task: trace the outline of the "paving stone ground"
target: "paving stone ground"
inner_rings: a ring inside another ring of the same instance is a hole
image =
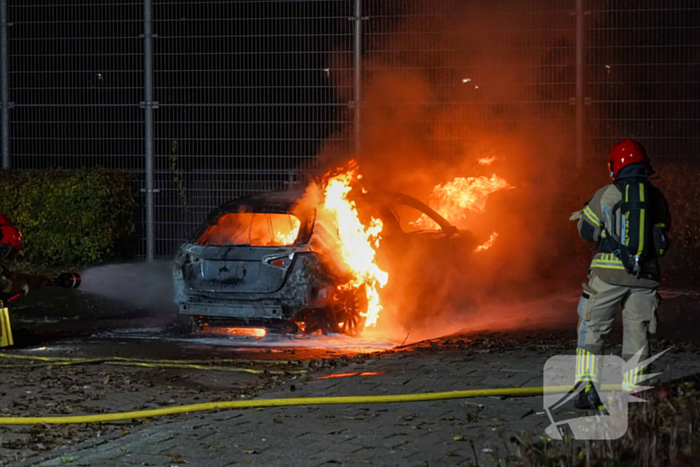
[[[497,465],[515,446],[509,442],[510,436],[531,430],[542,432],[549,423],[543,412],[541,397],[481,397],[469,399],[406,403],[287,407],[207,412],[167,417],[132,430],[127,434],[92,440],[66,450],[35,458],[16,465],[134,466],[138,465],[165,466],[185,464],[193,466],[231,466],[235,465],[280,466],[366,465],[409,466],[476,465],[475,454],[480,465]],[[542,347],[498,352],[415,348],[359,363],[352,363],[332,374],[371,372],[380,374],[323,379],[318,373],[306,381],[296,380],[260,394],[258,398],[314,397],[422,393],[465,389],[542,386],[542,367],[547,359],[562,349]],[[665,355],[661,368],[666,368],[665,380],[700,373],[695,353],[679,353]]]
[[[57,449],[24,445],[24,450],[15,447],[8,434],[25,437],[27,442],[37,444],[31,429],[52,436],[55,427],[30,427],[18,433],[3,426],[1,449],[34,457],[11,464],[20,467],[39,465],[114,466],[154,465],[228,466],[233,465],[276,466],[370,465],[425,466],[495,465],[515,448],[509,439],[524,432],[541,433],[550,422],[543,412],[541,397],[480,398],[410,403],[311,406],[202,412],[115,424],[86,440],[67,447],[69,433],[51,446],[67,446]],[[257,378],[175,370],[131,377],[132,370],[79,368],[68,378],[65,373],[54,374],[49,382],[33,377],[50,371],[44,368],[26,372],[35,382],[5,376],[5,386],[0,397],[10,415],[48,413],[48,398],[71,403],[75,413],[130,410],[238,397],[243,392],[265,398],[406,394],[470,389],[542,386],[542,366],[551,355],[570,354],[574,347],[576,314],[559,310],[574,310],[578,292],[571,295],[572,303],[546,300],[541,303],[526,304],[511,313],[518,321],[521,335],[484,335],[452,336],[374,355],[370,359],[344,360],[333,368],[318,372],[318,367],[305,366],[311,373],[263,391]],[[700,295],[694,292],[665,293],[656,351],[675,346],[657,365],[666,381],[700,373],[698,350]],[[74,345],[80,356],[105,356],[128,350],[137,353],[145,346],[151,358],[205,358],[185,346],[174,348],[149,340],[95,350],[80,340]],[[373,375],[318,379],[329,374],[364,372]],[[87,385],[100,396],[85,398],[85,379],[98,381]],[[619,354],[619,322],[610,350]],[[207,357],[225,358],[226,354],[207,349]],[[567,330],[558,336],[546,334],[548,330]],[[137,379],[145,381],[134,390],[132,382]],[[292,352],[283,358],[306,358]],[[100,382],[110,373],[109,386]],[[0,458],[0,465],[10,463],[8,458]]]

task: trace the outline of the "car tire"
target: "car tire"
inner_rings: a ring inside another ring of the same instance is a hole
[[[356,289],[337,290],[332,308],[333,326],[338,333],[355,337],[360,335],[363,331],[365,327],[368,304],[365,285],[362,285]]]

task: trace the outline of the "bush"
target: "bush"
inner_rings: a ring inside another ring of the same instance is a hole
[[[35,171],[12,171],[0,173],[0,211],[10,219],[23,233],[23,246],[19,259],[34,265],[57,266],[83,266],[107,261],[123,255],[129,240],[134,236],[136,229],[135,217],[137,205],[133,190],[133,175],[123,172],[112,172],[102,169],[87,169],[71,171],[56,169]]]
[[[676,164],[668,164],[658,168],[660,179],[654,182],[664,193],[668,201],[672,220],[670,236],[671,240],[671,246],[668,253],[662,260],[662,271],[672,285],[683,286],[697,284],[700,279],[700,271],[696,268],[700,261],[700,167]]]

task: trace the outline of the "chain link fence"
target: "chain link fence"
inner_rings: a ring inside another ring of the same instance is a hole
[[[348,102],[339,100],[330,76],[331,62],[345,63],[352,54],[352,1],[283,2],[262,0],[216,2],[156,0],[154,4],[154,41],[155,97],[159,107],[155,113],[156,185],[161,191],[156,197],[157,255],[170,255],[186,236],[187,229],[201,221],[209,210],[233,198],[261,191],[283,189],[318,166],[316,156],[326,141],[334,136],[346,122]]]
[[[576,134],[577,108],[585,104],[586,139],[581,139],[581,154],[587,158],[602,158],[614,141],[631,136],[646,144],[651,154],[669,160],[694,159],[698,121],[700,6],[689,0],[593,0],[506,2],[395,0],[74,0],[36,1],[2,0],[6,13],[2,29],[7,38],[3,56],[10,73],[3,105],[7,134],[3,148],[3,163],[17,169],[103,167],[138,173],[140,190],[152,185],[152,226],[144,208],[142,255],[169,257],[209,210],[231,199],[259,191],[284,189],[323,168],[328,159],[317,157],[330,145],[349,153],[362,129],[358,123],[363,84],[386,72],[416,78],[432,90],[415,123],[428,125],[435,131],[435,158],[455,160],[480,131],[496,131],[518,121],[537,125],[557,121]],[[144,48],[148,7],[152,17],[152,54]],[[146,107],[152,110],[152,155],[148,156]],[[152,102],[146,100],[146,63],[152,64]],[[368,113],[361,126],[375,126],[382,114]],[[385,102],[395,108],[410,115],[404,102]],[[151,248],[144,237],[149,231],[154,240]],[[577,36],[577,18],[585,30]],[[577,76],[577,57],[583,65]]]
[[[495,4],[480,2],[430,2],[415,0],[366,0],[366,21],[364,82],[378,76],[399,75],[429,89],[416,98],[404,97],[405,105],[413,108],[417,101],[427,101],[419,113],[419,125],[432,129],[431,143],[436,157],[459,162],[467,149],[479,144],[480,136],[487,132],[506,131],[514,125],[535,125],[549,121],[564,121],[574,131],[574,108],[570,99],[575,96],[574,63],[574,21],[572,15],[573,2],[515,2]],[[492,155],[487,148],[482,148],[483,156]],[[395,101],[387,104],[401,105]]]
[[[632,137],[643,143],[652,157],[665,161],[681,161],[685,163],[698,160],[697,146],[700,117],[700,3],[690,0],[593,0],[588,6],[590,14],[587,20],[586,59],[588,96],[592,104],[589,133],[591,154],[596,157],[606,152],[609,147],[621,138]]]

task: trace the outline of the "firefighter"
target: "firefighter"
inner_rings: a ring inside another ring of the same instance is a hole
[[[589,283],[583,285],[583,292],[578,307],[578,336],[576,366],[576,378],[577,388],[584,386],[575,401],[575,408],[586,409],[598,408],[601,402],[595,386],[599,381],[599,357],[603,352],[606,338],[611,330],[617,306],[622,305],[623,331],[622,357],[626,362],[642,348],[642,359],[647,358],[650,352],[648,337],[656,331],[656,313],[659,303],[657,292],[661,280],[658,258],[664,254],[668,247],[667,233],[670,228],[670,220],[666,201],[662,193],[650,183],[649,178],[653,171],[644,147],[637,142],[627,139],[612,147],[609,157],[609,172],[612,183],[597,191],[571,219],[578,220],[578,231],[582,238],[598,246],[589,269]],[[623,375],[623,389],[633,392],[644,369],[640,368],[629,371]]]
[[[6,299],[19,294],[26,295],[29,290],[29,286],[25,278],[9,271],[5,267],[4,263],[15,258],[22,244],[22,234],[4,215],[0,214],[0,299]]]

